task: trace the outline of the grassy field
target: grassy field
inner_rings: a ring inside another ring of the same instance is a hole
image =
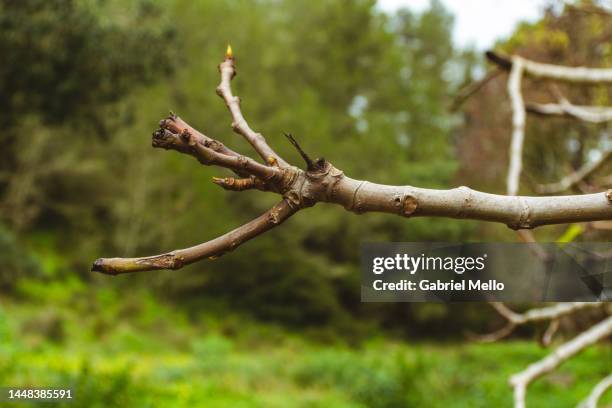
[[[0,386],[74,387],[76,399],[65,407],[431,407],[510,407],[511,399],[508,376],[548,353],[532,342],[507,342],[489,345],[464,343],[406,343],[375,336],[356,347],[341,343],[321,344],[274,326],[246,322],[235,316],[187,316],[160,304],[144,292],[122,299],[113,290],[98,290],[93,301],[54,290],[53,285],[29,284],[20,289],[23,296],[19,302],[4,300],[0,303]],[[558,407],[573,406],[586,396],[594,384],[612,369],[612,349],[602,345],[588,350],[551,375],[538,381],[529,389],[528,404],[534,407]],[[30,405],[20,402],[4,406],[24,407]],[[612,403],[612,395],[606,395],[603,403]],[[80,283],[74,282],[73,294],[79,291]],[[42,408],[57,404],[39,403]]]

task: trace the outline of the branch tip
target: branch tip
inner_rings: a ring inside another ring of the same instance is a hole
[[[291,133],[287,133],[283,132],[285,136],[296,149],[302,157],[306,163],[307,167],[307,170],[310,171],[314,170],[318,167],[312,160],[303,150],[297,141],[293,136]]]
[[[95,261],[94,262],[91,268],[91,271],[94,272],[99,272],[104,274],[108,274],[108,273],[104,268],[104,263],[102,258],[100,258]]]
[[[512,61],[507,57],[503,55],[499,54],[492,50],[489,50],[485,52],[485,54],[486,58],[491,62],[495,63],[496,64],[503,69],[508,70],[510,70],[512,66]]]
[[[226,59],[234,59],[233,52],[231,45],[228,43],[225,56]]]

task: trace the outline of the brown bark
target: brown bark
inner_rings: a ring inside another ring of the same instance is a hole
[[[438,190],[407,186],[382,185],[363,180],[352,179],[323,159],[314,162],[301,150],[292,136],[288,136],[307,163],[306,171],[288,164],[268,145],[264,137],[251,129],[241,112],[239,99],[231,93],[230,81],[235,75],[235,61],[229,49],[226,57],[219,67],[222,79],[217,91],[225,102],[233,118],[232,128],[244,137],[264,160],[264,164],[230,150],[218,141],[199,132],[174,115],[160,122],[160,128],[153,135],[153,146],[173,150],[191,155],[205,165],[216,165],[230,169],[243,178],[212,179],[216,184],[228,190],[239,191],[252,188],[278,193],[283,199],[264,214],[224,235],[193,247],[144,258],[100,258],[94,264],[92,270],[110,274],[159,269],[176,269],[201,259],[220,256],[247,241],[273,228],[301,209],[323,202],[341,205],[346,209],[357,213],[380,212],[395,214],[405,217],[426,216],[461,218],[504,223],[514,229],[530,229],[541,225],[612,219],[612,191],[581,195],[544,197],[509,196],[490,194],[463,187],[446,190]]]

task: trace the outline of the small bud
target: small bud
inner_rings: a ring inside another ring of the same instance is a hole
[[[233,53],[232,48],[230,44],[227,45],[227,46],[225,58],[228,59],[232,59],[233,57]]]

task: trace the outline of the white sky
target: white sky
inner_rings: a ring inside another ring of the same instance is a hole
[[[456,45],[462,46],[473,45],[482,50],[492,46],[496,39],[510,35],[518,22],[523,21],[533,21],[538,19],[546,2],[545,0],[442,0],[443,5],[455,16],[453,31],[453,38]],[[429,6],[429,0],[378,0],[378,6],[385,11],[393,11],[400,7],[405,7],[417,11],[421,11]]]

